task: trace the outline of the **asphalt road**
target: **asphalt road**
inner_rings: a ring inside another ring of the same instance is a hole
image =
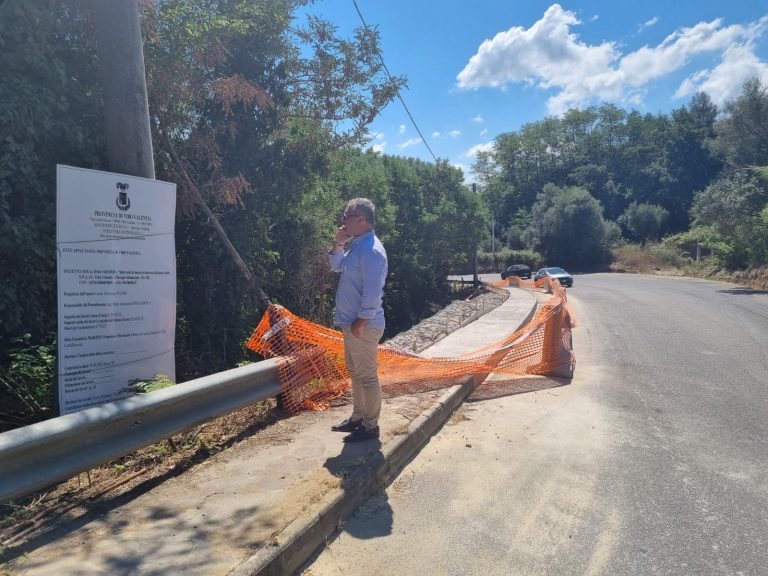
[[[717,282],[650,276],[598,274],[577,276],[568,296],[578,325],[573,333],[578,367],[569,386],[546,380],[540,390],[465,405],[386,489],[370,499],[348,520],[336,538],[305,569],[305,574],[522,575],[768,575],[768,295]]]

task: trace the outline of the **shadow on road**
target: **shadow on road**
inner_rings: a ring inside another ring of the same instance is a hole
[[[539,391],[562,386],[570,384],[571,379],[567,378],[539,376],[513,376],[501,374],[493,374],[474,390],[467,400],[471,402],[486,400],[530,392]]]
[[[375,440],[366,442],[345,444],[340,454],[327,459],[324,465],[331,473],[342,478],[342,488],[346,490],[355,490],[354,485],[361,483],[361,470],[371,470],[384,460],[380,443]],[[392,533],[393,513],[385,491],[380,489],[376,494],[372,496],[344,523],[343,530],[361,539],[369,539],[388,535]],[[368,477],[367,472],[362,475]]]
[[[369,539],[386,536],[392,533],[393,519],[393,511],[389,503],[387,494],[385,490],[381,490],[366,501],[358,510],[344,525],[343,530],[359,539]]]
[[[737,295],[747,295],[764,294],[768,294],[768,291],[754,289],[746,287],[736,287],[727,289],[717,290],[718,293]]]

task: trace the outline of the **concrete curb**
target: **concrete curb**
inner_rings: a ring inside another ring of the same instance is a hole
[[[302,566],[315,552],[342,524],[344,520],[402,469],[407,463],[429,440],[434,433],[439,430],[452,414],[488,375],[483,374],[468,379],[462,384],[451,387],[428,409],[410,423],[406,434],[397,436],[384,445],[380,451],[344,479],[341,486],[333,490],[317,505],[316,512],[293,520],[280,534],[277,545],[261,548],[230,572],[228,576],[283,576],[292,574]],[[538,308],[535,299],[532,308],[515,330],[529,322]]]
[[[318,511],[310,516],[294,520],[281,532],[279,545],[261,549],[230,572],[229,576],[283,576],[294,573],[314,553],[316,549],[340,527],[343,521],[392,477],[428,442],[431,437],[464,401],[474,388],[474,380],[469,378],[467,382],[452,387],[438,399],[436,403],[410,423],[406,434],[397,436],[382,447],[381,451],[358,468],[344,480],[341,487],[334,490],[323,499]]]
[[[538,310],[539,307],[537,302],[534,297],[534,304],[529,312],[523,320],[519,324],[517,329],[529,323],[533,318]]]

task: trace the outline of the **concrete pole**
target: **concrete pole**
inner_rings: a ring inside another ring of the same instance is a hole
[[[94,0],[95,23],[104,99],[108,169],[114,172],[153,179],[155,177],[146,84],[138,0]]]

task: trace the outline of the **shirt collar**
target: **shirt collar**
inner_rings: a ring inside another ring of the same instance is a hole
[[[373,237],[374,233],[373,229],[370,230],[370,231],[363,234],[357,237],[352,240],[352,245],[353,247],[358,245],[362,242],[368,239]]]

